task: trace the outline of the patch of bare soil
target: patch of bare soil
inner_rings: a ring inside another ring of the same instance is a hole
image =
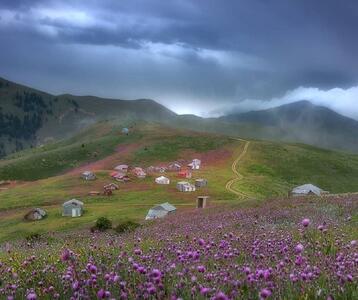
[[[0,185],[0,192],[2,191],[6,191],[6,190],[14,188],[18,186],[27,184],[27,182],[17,181],[18,180],[14,180],[10,181],[7,181],[3,184]]]
[[[111,170],[117,165],[121,163],[125,163],[125,159],[134,151],[140,148],[141,144],[136,144],[122,145],[118,146],[115,153],[103,159],[94,162],[88,163],[73,169],[67,172],[66,174],[73,175],[77,175],[87,170],[95,171],[104,170]]]

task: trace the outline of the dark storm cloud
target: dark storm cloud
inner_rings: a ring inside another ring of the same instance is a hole
[[[191,0],[163,1],[159,0],[103,1],[50,1],[44,0],[28,1],[22,0],[10,1],[2,0],[0,4],[0,42],[2,49],[0,60],[1,75],[54,93],[69,92],[80,94],[94,94],[107,97],[124,98],[152,97],[180,112],[202,113],[212,109],[224,110],[239,103],[248,103],[247,99],[275,99],[286,96],[288,90],[295,90],[301,86],[329,90],[340,87],[346,90],[358,83],[358,40],[355,35],[358,24],[358,5],[356,1],[310,0],[284,1],[246,0],[237,1]]]

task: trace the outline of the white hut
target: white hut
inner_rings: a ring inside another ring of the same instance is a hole
[[[291,195],[294,196],[303,196],[312,195],[321,196],[322,194],[329,193],[312,184],[305,184],[294,188],[291,192]]]
[[[197,159],[193,159],[191,163],[188,164],[188,168],[189,166],[192,170],[196,170],[200,169],[201,164],[201,160]]]
[[[190,183],[185,181],[180,181],[182,182],[178,182],[176,186],[177,189],[182,192],[192,192],[196,190],[196,189],[195,185],[191,184]]]
[[[206,179],[200,178],[201,179],[196,179],[195,182],[195,186],[198,187],[203,187],[207,186],[208,182]]]
[[[121,134],[125,134],[128,135],[129,133],[129,129],[127,128],[122,128],[121,132],[123,133]]]
[[[113,169],[119,172],[126,173],[128,170],[129,166],[125,164],[122,164],[118,165]]]
[[[132,172],[136,177],[141,178],[145,178],[147,174],[145,172],[142,168],[138,167],[135,167],[132,171]]]
[[[112,191],[120,189],[118,188],[120,187],[116,184],[114,183],[110,183],[103,186],[104,191],[105,190],[110,190]]]
[[[81,176],[84,180],[88,181],[90,180],[94,180],[96,179],[96,175],[91,171],[86,171],[82,173]]]
[[[159,176],[161,177],[157,177],[155,180],[156,183],[158,184],[162,184],[166,185],[170,184],[170,179],[164,176]]]
[[[81,216],[83,212],[83,207],[84,203],[76,199],[71,199],[73,200],[66,201],[63,205],[63,211],[62,215],[64,216],[77,217]]]
[[[172,205],[169,203],[167,202],[153,207],[149,210],[147,215],[145,219],[148,220],[165,217],[166,215],[174,213],[176,210],[176,208]]]

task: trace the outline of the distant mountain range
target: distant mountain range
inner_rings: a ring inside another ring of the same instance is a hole
[[[222,121],[238,124],[250,124],[271,130],[276,138],[281,140],[299,142],[330,148],[358,151],[358,121],[341,115],[328,108],[321,106],[317,106],[308,101],[299,101],[266,110],[246,112],[246,113],[232,114],[219,118]],[[258,138],[266,138],[259,135]]]
[[[208,132],[213,132],[242,137],[303,143],[329,148],[355,152],[358,152],[358,122],[335,112],[325,107],[317,106],[307,101],[301,101],[276,107],[271,109],[232,114],[216,118],[202,118],[192,115],[178,115],[154,101],[146,99],[132,100],[117,100],[86,96],[61,95],[56,96],[17,84],[4,79],[0,78],[0,157],[10,153],[51,141],[71,136],[92,124],[105,119],[116,119],[125,126],[129,126],[135,121],[160,122],[175,127]]]

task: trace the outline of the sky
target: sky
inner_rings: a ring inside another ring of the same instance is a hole
[[[178,113],[191,113],[203,116],[216,116],[235,111],[262,109],[300,100],[307,100],[333,109],[340,113],[358,120],[358,2],[354,0],[291,0],[165,0],[88,0],[84,1],[68,0],[59,1],[45,0],[0,0],[0,76],[24,84],[55,94],[68,93],[122,99],[150,98],[159,102]]]

